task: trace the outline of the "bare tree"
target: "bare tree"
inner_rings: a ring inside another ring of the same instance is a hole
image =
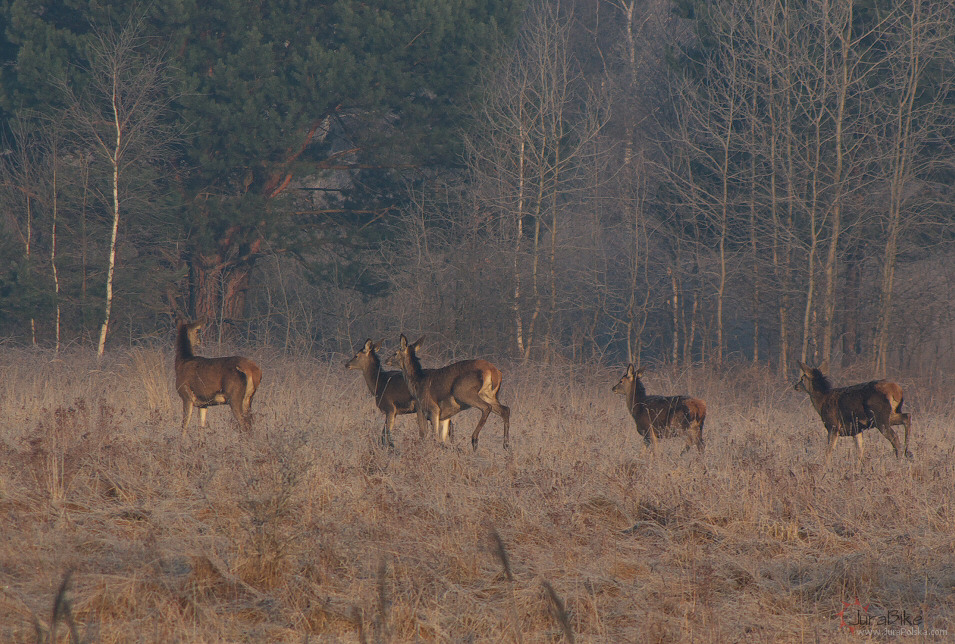
[[[741,224],[739,209],[740,193],[745,181],[746,167],[739,162],[739,150],[745,143],[745,136],[740,130],[740,122],[748,102],[744,63],[739,49],[733,46],[744,15],[732,2],[714,8],[716,36],[727,45],[714,50],[701,64],[705,81],[686,74],[676,80],[673,94],[678,106],[674,127],[670,129],[671,145],[680,147],[688,157],[688,161],[668,166],[684,207],[688,207],[698,221],[709,229],[708,236],[716,247],[715,268],[715,363],[722,366],[725,347],[725,322],[724,309],[730,277],[731,236]],[[674,303],[679,295],[674,281]],[[674,326],[676,326],[676,304],[674,304]]]
[[[51,183],[50,189],[51,201],[50,207],[51,219],[50,259],[51,271],[54,287],[55,325],[55,352],[59,352],[61,340],[61,316],[60,283],[57,265],[57,229],[59,210],[59,198],[60,185],[59,181],[60,149],[60,142],[61,136],[59,123],[51,123],[48,134]]]
[[[539,342],[542,313],[547,325],[543,341],[545,345],[552,339],[561,288],[558,283],[558,253],[562,212],[581,190],[594,187],[581,179],[595,152],[594,142],[607,118],[605,102],[583,76],[570,51],[571,22],[554,6],[542,3],[530,9],[517,43],[500,68],[486,78],[484,98],[476,107],[477,119],[465,137],[469,166],[479,208],[494,213],[501,223],[497,231],[510,246],[511,305],[516,352],[526,361]]]
[[[107,264],[105,308],[99,334],[97,354],[102,357],[108,332],[114,296],[114,276],[117,264],[117,251],[127,174],[135,166],[144,166],[161,162],[174,138],[166,123],[167,110],[172,98],[166,78],[166,64],[164,56],[149,47],[143,35],[145,24],[141,18],[133,18],[120,28],[94,34],[89,46],[88,66],[84,70],[88,85],[78,90],[64,80],[59,83],[70,107],[70,120],[83,144],[109,167],[111,195],[108,200],[112,222]]]
[[[924,210],[919,203],[938,160],[929,150],[955,126],[955,115],[947,98],[952,92],[951,74],[935,75],[930,81],[925,74],[932,66],[950,70],[953,62],[952,44],[955,40],[955,17],[950,4],[911,0],[898,6],[886,34],[888,56],[886,81],[881,88],[877,116],[885,126],[879,133],[879,140],[883,142],[882,166],[887,193],[881,227],[885,230],[882,273],[877,329],[873,342],[873,368],[877,374],[885,375],[890,347],[890,328],[895,276],[901,237],[906,227],[913,227]]]

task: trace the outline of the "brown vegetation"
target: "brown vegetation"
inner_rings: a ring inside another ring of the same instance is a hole
[[[199,408],[199,428],[205,428],[207,407],[223,404],[229,404],[237,421],[244,430],[251,429],[251,403],[262,377],[262,370],[249,359],[239,356],[208,358],[195,355],[194,350],[201,345],[200,332],[203,324],[199,322],[189,323],[181,320],[177,325],[176,353],[175,357],[176,389],[183,403],[182,431],[184,436],[194,407]]]
[[[624,395],[627,403],[627,408],[636,424],[638,431],[648,447],[656,449],[657,439],[685,434],[686,442],[681,455],[695,445],[701,454],[704,449],[703,431],[706,413],[706,403],[702,400],[683,395],[671,396],[648,395],[641,379],[643,369],[636,369],[629,363],[627,371],[613,388],[612,392]]]
[[[863,430],[876,426],[893,447],[898,458],[913,456],[908,449],[911,426],[910,415],[900,411],[904,398],[902,389],[897,383],[887,380],[877,380],[834,389],[825,374],[825,363],[819,368],[813,368],[800,361],[799,367],[803,374],[793,387],[808,394],[828,433],[826,460],[828,464],[837,439],[841,436],[854,437],[857,455],[861,461],[863,451],[861,434]],[[904,447],[900,443],[892,425],[905,425]]]
[[[840,629],[841,602],[867,604],[870,616],[898,609],[922,617],[927,641],[947,641],[955,630],[955,517],[951,501],[955,470],[951,455],[952,391],[912,378],[908,403],[921,411],[914,460],[868,458],[857,471],[819,466],[823,449],[804,398],[765,369],[736,368],[728,372],[658,369],[653,376],[661,391],[694,391],[709,402],[707,451],[697,459],[678,459],[676,443],[660,442],[660,457],[651,459],[619,400],[610,393],[605,369],[545,365],[509,366],[508,398],[520,427],[506,459],[497,445],[473,454],[463,439],[442,450],[429,440],[395,454],[378,447],[380,411],[354,401],[367,398],[364,384],[341,369],[343,360],[285,359],[261,349],[247,355],[270,369],[268,396],[257,396],[255,428],[237,435],[228,418],[212,416],[205,436],[180,438],[178,403],[169,349],[108,352],[101,363],[89,352],[49,353],[5,347],[0,365],[0,642],[37,642],[37,624],[49,633],[55,606],[67,602],[78,636],[98,644],[137,642],[557,642],[570,630],[577,642],[860,642],[860,634]],[[399,422],[394,441],[401,447],[414,440],[415,431]],[[56,637],[65,642],[68,623],[60,620]],[[888,453],[881,441],[869,450]],[[73,572],[62,594],[65,571]]]
[[[449,439],[450,418],[461,411],[474,407],[481,411],[482,415],[472,435],[472,449],[477,450],[479,434],[492,410],[502,418],[504,425],[503,447],[507,450],[508,444],[510,409],[499,402],[497,398],[502,382],[502,374],[494,365],[484,360],[469,360],[461,361],[436,369],[423,369],[417,356],[417,351],[425,338],[421,338],[410,345],[403,333],[400,337],[400,345],[391,359],[400,366],[406,382],[417,403],[419,434],[424,437],[427,421],[431,422],[435,435],[443,443]]]

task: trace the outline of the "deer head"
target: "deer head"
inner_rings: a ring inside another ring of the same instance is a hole
[[[632,383],[640,379],[640,378],[644,372],[643,368],[635,369],[632,363],[627,366],[628,367],[627,371],[617,384],[613,387],[612,392],[620,394],[626,394],[631,388]]]
[[[375,358],[375,353],[380,350],[383,343],[383,340],[375,344],[371,339],[367,339],[363,346],[350,360],[346,362],[345,367],[347,369],[363,370],[374,363]]]
[[[803,391],[808,394],[811,394],[813,390],[818,390],[819,379],[824,377],[824,375],[827,370],[827,361],[824,361],[818,368],[814,368],[800,361],[796,361],[802,373],[800,377],[793,385],[794,389],[798,391]]]

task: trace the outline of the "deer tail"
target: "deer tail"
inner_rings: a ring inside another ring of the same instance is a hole
[[[702,399],[690,398],[684,401],[690,416],[695,423],[702,427],[705,420],[706,410],[706,404]]]
[[[496,401],[497,395],[502,383],[502,378],[500,372],[493,368],[482,369],[482,386],[477,395],[482,399],[492,403]]]
[[[243,409],[247,409],[250,400],[255,391],[255,369],[244,363],[236,364],[236,370],[240,372],[245,378],[246,388],[243,398]]]
[[[897,383],[890,381],[881,381],[876,384],[876,389],[886,397],[890,407],[891,413],[898,413],[901,407],[904,398],[902,389]]]

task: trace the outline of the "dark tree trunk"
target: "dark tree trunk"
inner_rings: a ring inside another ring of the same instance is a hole
[[[200,256],[190,264],[192,306],[196,319],[205,320],[210,328],[208,337],[213,338],[230,339],[238,325],[244,318],[251,273],[254,263],[251,259],[237,264],[214,257]]]

